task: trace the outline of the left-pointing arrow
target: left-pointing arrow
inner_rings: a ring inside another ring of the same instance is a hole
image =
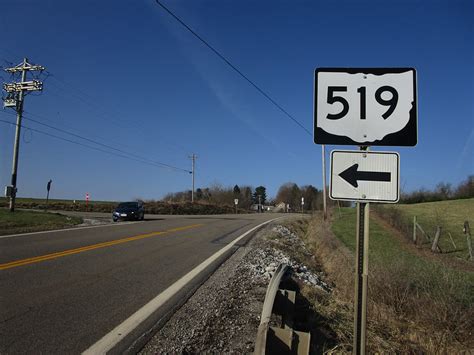
[[[391,182],[391,173],[389,172],[360,171],[358,171],[358,164],[354,164],[339,174],[339,176],[354,187],[358,187],[358,181],[365,181],[386,182]]]

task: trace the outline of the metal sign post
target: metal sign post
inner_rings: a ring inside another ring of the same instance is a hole
[[[355,354],[365,354],[366,338],[367,301],[368,277],[368,260],[369,238],[369,203],[357,203],[357,229],[356,252],[356,266],[355,289],[354,336],[354,343],[353,348]]]
[[[50,192],[52,180],[50,179],[47,184],[47,191],[46,206],[46,212],[48,209],[49,194]]]

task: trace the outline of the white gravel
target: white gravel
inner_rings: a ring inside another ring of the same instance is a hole
[[[246,246],[241,248],[216,271],[155,335],[142,350],[142,354],[209,353],[229,353],[240,354],[253,352],[254,343],[266,290],[269,280],[279,263],[287,263],[291,268],[293,278],[300,282],[326,291],[330,290],[329,286],[321,279],[320,275],[312,271],[305,265],[298,263],[273,246],[278,242],[290,243],[307,253],[306,248],[300,238],[281,224],[261,230]],[[268,240],[268,235],[273,240]]]
[[[101,225],[110,224],[114,222],[109,218],[97,219],[95,219],[87,218],[83,218],[83,223],[76,225],[76,227],[93,226],[97,225]]]

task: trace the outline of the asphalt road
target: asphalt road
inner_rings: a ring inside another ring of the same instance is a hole
[[[162,216],[140,222],[122,223],[63,231],[35,233],[23,235],[0,237],[0,353],[80,353],[88,348],[187,273],[240,235],[261,223],[280,216],[275,214],[255,214],[250,215],[196,216]],[[170,302],[167,311],[184,296],[179,294]],[[165,313],[157,311],[150,320],[154,322]],[[129,336],[136,336],[142,329]]]

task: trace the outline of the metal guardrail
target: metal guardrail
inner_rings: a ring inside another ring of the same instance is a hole
[[[305,355],[309,354],[310,340],[310,334],[293,330],[293,313],[296,297],[296,292],[292,291],[279,289],[280,282],[289,267],[287,264],[280,264],[273,275],[268,286],[263,306],[260,324],[257,333],[254,354],[256,355],[293,353],[291,354]],[[271,317],[273,312],[281,315],[282,321],[281,327],[273,327],[269,326]]]

